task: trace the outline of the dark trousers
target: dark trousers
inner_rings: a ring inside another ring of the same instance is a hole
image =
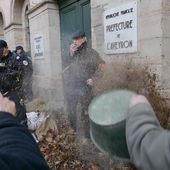
[[[89,118],[87,113],[88,111],[88,107],[90,103],[92,98],[91,90],[89,87],[88,89],[84,89],[71,94],[72,95],[67,95],[67,104],[68,116],[72,127],[75,131],[79,130],[77,124],[78,118],[80,122],[81,120],[82,125],[84,129],[85,137],[88,137],[89,139]],[[79,108],[78,106],[79,104]]]
[[[32,84],[32,78],[31,77],[29,78],[24,79],[22,86],[18,91],[18,93],[20,97],[21,98],[25,100],[23,101],[31,101],[33,99]]]

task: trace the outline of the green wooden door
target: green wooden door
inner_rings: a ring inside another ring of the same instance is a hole
[[[59,1],[60,15],[61,35],[61,44],[62,58],[63,68],[69,64],[69,45],[71,44],[72,40],[72,33],[76,31],[77,30],[83,30],[86,34],[88,41],[91,41],[91,24],[90,5],[90,0],[61,0]]]

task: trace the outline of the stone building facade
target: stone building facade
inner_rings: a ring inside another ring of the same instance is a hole
[[[14,49],[16,45],[23,45],[26,51],[31,51],[33,61],[34,73],[34,78],[33,87],[34,95],[40,97],[44,100],[54,105],[56,108],[64,106],[63,80],[62,77],[62,54],[61,45],[62,31],[60,14],[62,9],[59,4],[64,3],[71,0],[0,0],[0,37],[8,42],[10,48]],[[169,74],[170,68],[170,62],[169,58],[170,50],[169,45],[170,47],[170,2],[167,0],[136,0],[137,4],[137,51],[133,53],[107,54],[104,51],[104,24],[103,13],[108,10],[120,7],[135,0],[91,0],[90,3],[91,25],[91,40],[93,48],[97,50],[106,62],[125,62],[130,56],[134,62],[143,64],[147,63],[150,67],[159,77],[159,83],[163,90],[162,92],[170,99],[170,78]],[[73,0],[75,3],[82,0]]]

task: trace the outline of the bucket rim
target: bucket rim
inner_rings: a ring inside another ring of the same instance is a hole
[[[88,108],[88,113],[90,120],[94,123],[98,125],[104,126],[108,126],[115,125],[120,123],[126,119],[126,116],[123,118],[123,117],[118,121],[116,123],[112,122],[106,123],[105,122],[103,123],[96,121],[95,121],[93,116],[91,115],[94,113],[90,112],[90,110],[92,106],[96,101],[98,98],[108,94],[111,93],[119,92],[120,93],[126,92],[127,93],[128,91],[129,95],[131,92],[131,95],[135,95],[137,94],[133,91],[126,89],[115,89],[113,90],[109,90],[105,91],[102,93],[98,95],[94,98],[93,99],[90,104]],[[124,113],[122,113],[122,115],[126,115],[126,111],[125,113],[124,111]]]

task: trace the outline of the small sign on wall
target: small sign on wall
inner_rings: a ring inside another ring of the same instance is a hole
[[[104,12],[104,50],[106,54],[111,54],[130,53],[137,52],[137,1],[134,1],[111,9]]]
[[[38,58],[43,58],[44,52],[43,36],[42,34],[41,34],[36,34],[34,37],[34,55],[35,59]]]

